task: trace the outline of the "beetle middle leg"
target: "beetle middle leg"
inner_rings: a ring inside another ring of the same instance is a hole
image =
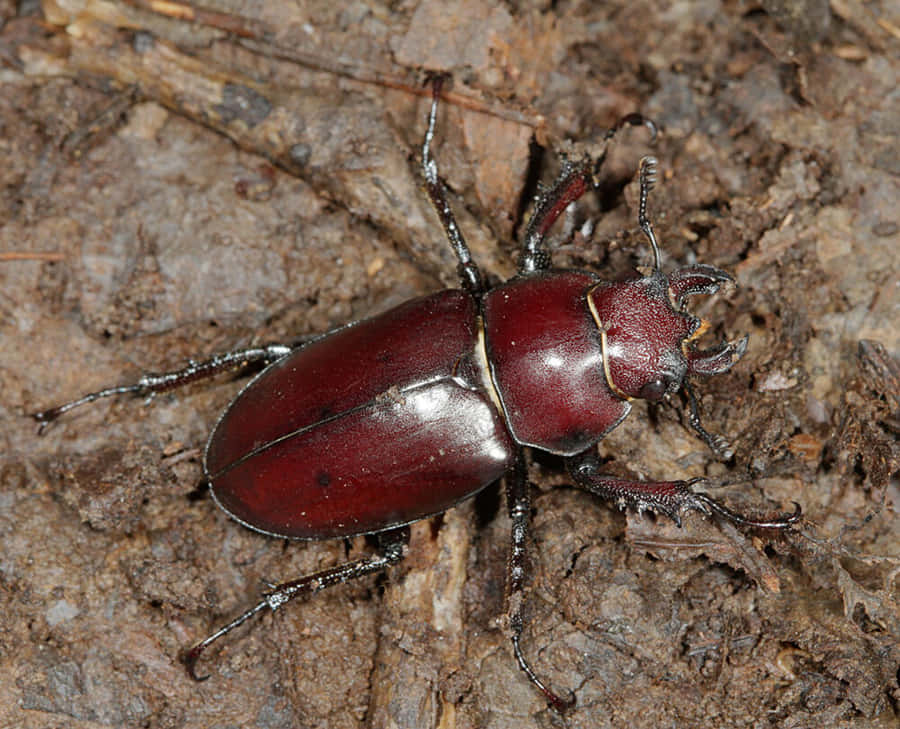
[[[463,287],[476,297],[481,295],[484,290],[483,279],[479,269],[472,259],[470,250],[456,221],[447,198],[446,189],[438,174],[437,164],[431,154],[431,148],[435,130],[438,104],[442,88],[446,77],[439,75],[431,79],[432,89],[432,103],[430,109],[427,128],[422,148],[423,172],[429,197],[440,219],[448,239],[459,261],[457,269]]]
[[[590,452],[566,459],[568,470],[578,487],[624,507],[629,507],[639,510],[650,510],[663,513],[681,527],[681,513],[687,510],[696,510],[708,515],[716,514],[740,525],[757,528],[785,529],[790,527],[800,519],[801,511],[799,505],[795,503],[795,512],[767,520],[753,519],[733,511],[722,505],[706,494],[693,492],[690,487],[703,479],[696,478],[686,481],[634,481],[602,475],[599,459]]]
[[[300,596],[314,594],[326,588],[381,571],[404,558],[410,535],[409,528],[404,526],[378,534],[378,550],[375,555],[341,564],[312,574],[274,585],[256,605],[235,618],[224,626],[183,652],[181,658],[191,677],[198,681],[206,680],[209,676],[197,676],[196,663],[205,649],[220,638],[229,633],[266,608],[273,610]]]
[[[573,693],[565,700],[549,689],[537,675],[522,653],[520,641],[524,626],[524,608],[528,563],[527,547],[531,507],[526,465],[523,451],[519,449],[514,470],[507,478],[507,506],[512,523],[510,552],[508,563],[507,586],[508,622],[515,656],[520,667],[530,680],[543,694],[551,706],[561,714],[575,705],[575,697]]]

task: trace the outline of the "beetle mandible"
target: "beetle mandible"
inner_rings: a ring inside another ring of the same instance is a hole
[[[442,80],[434,82],[422,153],[425,186],[457,258],[461,287],[417,298],[377,316],[341,327],[297,347],[276,344],[233,351],[167,373],[143,375],[135,384],[105,389],[33,415],[43,427],[74,407],[116,394],[154,394],[251,363],[268,364],[234,399],[216,423],[205,450],[204,472],[215,501],[228,515],[249,528],[277,537],[308,540],[376,534],[378,553],[273,586],[256,605],[183,653],[182,659],[195,679],[197,660],[205,648],[264,609],[275,609],[298,596],[383,570],[403,558],[409,534],[407,524],[444,511],[505,476],[507,505],[512,525],[507,581],[508,629],[517,663],[554,709],[562,711],[574,704],[574,694],[563,700],[538,677],[521,650],[530,509],[525,447],[562,455],[574,485],[625,507],[661,512],[679,524],[682,512],[695,510],[753,528],[786,529],[798,520],[801,510],[766,521],[744,517],[689,487],[697,481],[630,481],[602,475],[595,445],[630,413],[632,398],[656,402],[682,389],[688,398],[691,426],[719,457],[731,457],[728,442],[703,428],[689,376],[726,373],[746,350],[747,338],[701,352],[694,343],[707,325],[684,310],[688,295],[714,293],[732,276],[713,266],[696,264],[666,275],[661,271],[659,246],[645,208],[656,174],[656,160],[645,156],[640,165],[639,225],[651,246],[654,262],[648,273],[609,283],[590,271],[555,269],[545,245],[545,234],[566,207],[594,185],[606,153],[566,163],[554,184],[540,194],[525,232],[516,277],[488,289],[456,223],[431,153]],[[655,125],[633,113],[606,134],[607,142],[623,125],[645,125],[655,137]]]

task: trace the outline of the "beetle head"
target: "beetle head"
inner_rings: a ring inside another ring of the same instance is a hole
[[[601,332],[605,375],[610,388],[619,396],[627,399],[638,398],[655,401],[684,387],[691,401],[693,424],[714,449],[721,450],[713,438],[702,427],[696,414],[696,402],[687,380],[689,375],[711,375],[728,371],[746,350],[747,336],[735,344],[726,342],[711,350],[698,350],[694,344],[710,325],[685,311],[686,298],[691,295],[716,293],[723,282],[734,282],[729,274],[712,266],[701,264],[685,267],[668,276],[662,274],[660,250],[647,211],[648,196],[656,181],[656,159],[645,156],[640,165],[640,194],[638,222],[650,245],[654,256],[654,266],[648,274],[614,283],[600,283],[587,293],[588,305]]]
[[[694,343],[708,327],[707,323],[685,312],[685,298],[691,294],[714,294],[723,282],[732,281],[731,276],[717,268],[705,265],[694,265],[679,270],[667,277],[656,268],[648,275],[611,283],[601,283],[589,291],[588,300],[592,313],[600,329],[603,342],[603,359],[607,381],[614,392],[625,398],[638,398],[656,401],[680,389],[689,375],[710,375],[728,371],[746,350],[747,337],[736,343],[724,343],[710,350],[698,350]]]

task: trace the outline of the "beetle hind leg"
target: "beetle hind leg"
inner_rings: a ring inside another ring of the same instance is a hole
[[[49,424],[70,410],[106,397],[125,394],[148,396],[168,391],[199,380],[208,379],[225,371],[239,369],[257,363],[268,363],[285,356],[293,350],[291,346],[279,344],[263,345],[220,354],[200,362],[190,362],[180,369],[162,373],[146,373],[133,384],[102,389],[49,409],[30,414],[40,424],[39,433],[43,431]]]
[[[525,657],[521,649],[520,642],[524,626],[524,608],[528,567],[527,545],[530,516],[530,501],[524,456],[520,448],[513,473],[507,479],[507,502],[509,514],[512,521],[511,544],[508,564],[507,585],[508,624],[515,657],[520,667],[535,687],[543,694],[549,705],[559,713],[563,713],[575,705],[575,695],[571,691],[565,700],[549,688],[537,675]]]
[[[375,555],[335,566],[306,576],[274,585],[257,604],[202,640],[182,652],[180,658],[193,680],[204,681],[210,676],[197,676],[196,664],[207,647],[235,629],[266,608],[274,611],[291,600],[304,595],[311,595],[331,586],[382,571],[404,558],[409,538],[409,527],[401,527],[378,534],[379,548]]]

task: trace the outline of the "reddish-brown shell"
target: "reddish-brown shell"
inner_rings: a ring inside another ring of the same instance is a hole
[[[587,292],[600,281],[591,273],[575,271],[552,271],[514,279],[490,291],[484,299],[483,311],[488,360],[510,430],[517,442],[567,456],[581,452],[598,441],[628,414],[631,405],[613,393],[606,380],[600,331],[591,314],[586,298]]]
[[[513,463],[515,446],[483,383],[487,380],[477,353],[478,327],[475,300],[463,291],[446,291],[408,302],[381,315],[341,329],[303,347],[265,369],[232,402],[213,431],[207,447],[205,466],[214,496],[226,512],[252,528],[284,537],[318,539],[374,532],[397,526],[443,511],[501,477]]]
[[[658,379],[673,388],[679,388],[689,369],[683,345],[700,326],[700,320],[674,309],[671,302],[667,278],[658,271],[649,276],[610,283],[600,283],[590,291],[589,296],[605,336],[605,356],[612,387],[624,397],[641,397],[644,386]]]

